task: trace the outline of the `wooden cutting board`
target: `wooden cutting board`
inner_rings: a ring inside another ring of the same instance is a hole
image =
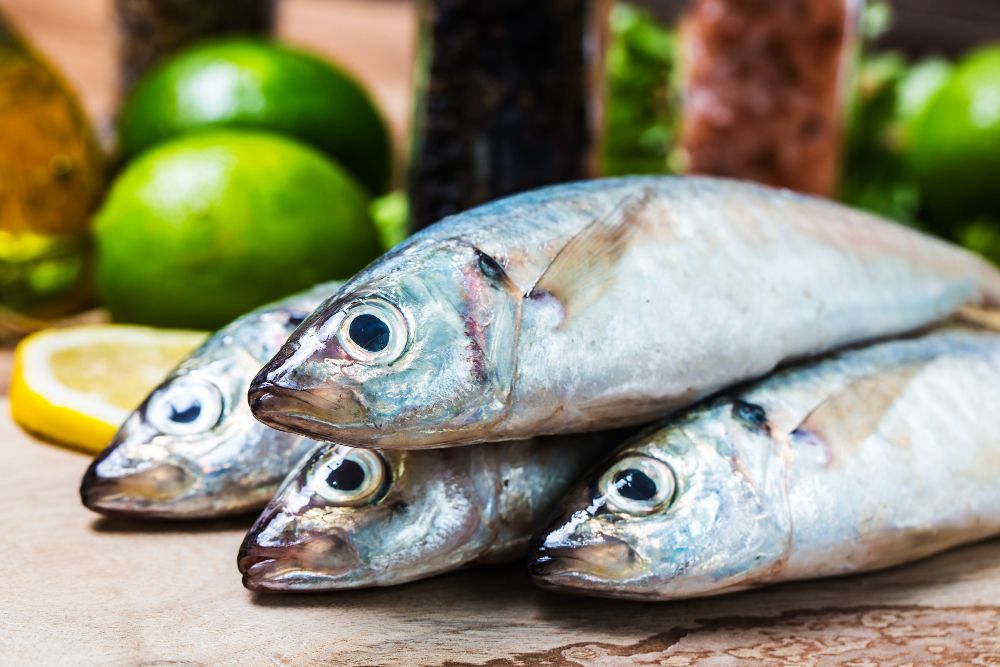
[[[566,597],[534,589],[519,565],[482,567],[396,588],[332,594],[283,596],[253,594],[242,588],[235,562],[237,548],[250,519],[188,524],[149,524],[100,518],[81,507],[76,489],[89,457],[34,440],[10,422],[7,398],[0,395],[0,557],[5,574],[0,593],[0,664],[5,665],[371,665],[633,665],[845,663],[864,659],[893,663],[1000,664],[1000,540],[971,546],[911,565],[878,574],[784,585],[758,591],[680,603],[637,603]],[[6,376],[10,352],[0,352],[0,373]]]

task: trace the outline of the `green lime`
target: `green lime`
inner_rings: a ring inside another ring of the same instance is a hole
[[[950,225],[961,220],[1000,215],[1000,187],[996,184],[1000,170],[1000,46],[993,46],[974,53],[959,64],[950,78],[928,103],[922,114],[915,120],[911,140],[910,161],[923,192],[928,211],[939,223]]]
[[[252,308],[328,279],[348,278],[380,253],[379,241],[367,211],[367,195],[351,176],[315,150],[279,135],[241,131],[200,132],[155,146],[130,164],[117,179],[95,221],[97,248],[97,288],[102,301],[116,320],[162,326],[208,329],[218,327]]]
[[[951,62],[941,57],[929,57],[910,66],[908,70],[904,72],[898,84],[896,112],[900,122],[908,128],[923,112],[929,102],[934,96],[949,80],[952,74],[954,67]]]
[[[267,41],[241,38],[203,44],[177,54],[142,80],[124,105],[119,121],[120,149],[128,159],[159,142],[192,131],[219,127],[266,130],[293,137],[328,154],[350,170],[374,195],[387,189],[391,168],[391,145],[386,125],[365,89],[351,76],[326,61],[302,51]]]
[[[408,231],[409,209],[408,199],[404,191],[394,191],[372,201],[368,208],[384,249],[389,250],[405,239]]]

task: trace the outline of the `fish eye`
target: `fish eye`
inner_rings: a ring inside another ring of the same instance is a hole
[[[635,455],[623,458],[610,467],[601,478],[599,487],[609,506],[614,509],[633,514],[648,514],[668,507],[673,498],[676,487],[674,471],[666,463],[648,456]]]
[[[349,328],[349,336],[354,343],[366,350],[373,353],[381,352],[387,347],[390,336],[389,326],[377,316],[369,313],[361,313],[352,319]]]
[[[359,301],[348,307],[338,333],[338,339],[342,347],[357,361],[391,363],[401,355],[407,343],[409,329],[407,320],[396,306],[381,298],[375,297]]]
[[[221,392],[215,384],[205,379],[183,377],[159,389],[151,396],[145,410],[146,419],[158,430],[169,435],[188,435],[206,432],[216,426],[222,416],[224,400]]]
[[[385,489],[388,476],[385,463],[379,454],[370,450],[345,447],[337,447],[330,455],[319,462],[310,474],[310,485],[317,494],[334,505],[343,506],[358,506],[368,504],[379,499]]]

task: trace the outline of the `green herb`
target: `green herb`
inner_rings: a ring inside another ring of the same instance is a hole
[[[618,3],[611,12],[610,23],[611,40],[606,56],[606,103],[601,162],[605,175],[618,175],[640,173],[660,173],[669,171],[668,159],[674,144],[678,105],[673,92],[677,66],[675,33],[659,23],[649,12],[628,3]]]

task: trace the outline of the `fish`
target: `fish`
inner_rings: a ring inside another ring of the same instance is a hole
[[[295,469],[250,530],[239,551],[238,564],[246,588],[274,592],[322,591],[398,585],[478,563],[497,563],[524,558],[530,538],[544,526],[554,504],[587,467],[619,445],[625,434],[613,432],[506,442],[499,446],[400,450],[363,449],[330,442],[318,447]]]
[[[529,566],[534,581],[542,587],[569,593],[643,600],[667,600],[726,593],[783,581],[850,574],[889,567],[1000,533],[1000,433],[993,418],[1000,410],[1000,333],[952,326],[921,335],[848,350],[815,362],[790,368],[676,416],[630,440],[578,484],[559,505],[557,517],[534,543]]]
[[[849,344],[905,333],[946,318],[965,304],[995,303],[1000,295],[1000,275],[992,265],[969,252],[904,227],[828,201],[747,183],[712,178],[658,176],[595,180],[549,187],[507,198],[449,217],[411,237],[352,278],[305,321],[253,380],[249,395],[254,416],[272,427],[354,446],[384,448],[438,447],[610,429],[652,421],[733,384],[765,375],[782,362],[823,353]]]
[[[258,369],[316,306],[340,287],[340,282],[328,282],[246,314],[216,332],[174,369],[127,418],[107,448],[91,463],[83,478],[80,491],[83,504],[91,510],[108,515],[169,519],[211,518],[262,509],[294,464],[320,443],[304,437],[270,429],[253,418],[245,394]]]

